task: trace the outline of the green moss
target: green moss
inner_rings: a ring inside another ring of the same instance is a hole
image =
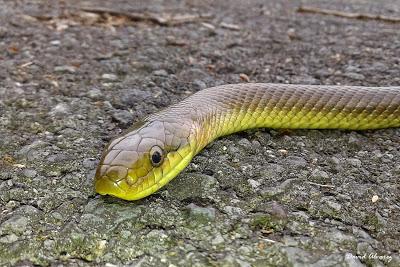
[[[260,230],[267,232],[274,232],[281,231],[285,228],[287,221],[268,214],[257,214],[252,218],[251,222],[251,226],[253,229]]]

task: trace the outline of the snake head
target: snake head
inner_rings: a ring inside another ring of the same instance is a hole
[[[193,143],[191,145],[190,134],[193,127],[182,122],[150,121],[135,124],[127,133],[110,141],[103,154],[95,175],[95,189],[97,193],[104,195],[110,195],[127,200],[136,200],[148,196],[156,191],[172,179],[188,165],[194,155]]]

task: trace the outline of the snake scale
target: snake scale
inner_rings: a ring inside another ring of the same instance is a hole
[[[103,195],[107,194],[127,200],[136,200],[147,196],[155,192],[175,177],[190,163],[191,159],[208,144],[219,137],[243,130],[263,127],[267,128],[308,129],[349,129],[356,130],[400,127],[400,87],[323,86],[319,85],[300,85],[257,83],[244,83],[218,86],[202,90],[177,103],[149,116],[136,124],[124,134],[112,140],[105,149],[95,175],[95,191]]]

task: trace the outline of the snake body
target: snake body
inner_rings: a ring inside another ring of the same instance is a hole
[[[198,92],[178,103],[148,117],[135,125],[126,133],[110,142],[104,152],[95,176],[95,188],[98,193],[111,195],[128,200],[136,200],[152,194],[175,177],[190,163],[191,159],[208,144],[219,137],[247,129],[264,127],[268,128],[347,129],[357,130],[396,127],[400,127],[400,87],[374,87],[299,85],[255,83],[215,86]]]

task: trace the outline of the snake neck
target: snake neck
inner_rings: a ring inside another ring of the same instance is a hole
[[[162,120],[172,121],[190,128],[191,133],[187,140],[194,146],[195,154],[216,138],[236,132],[254,128],[275,128],[298,129],[302,128],[315,129],[348,129],[357,130],[396,127],[400,127],[400,87],[374,87],[340,86],[302,85],[278,84],[264,84],[250,83],[219,86],[206,89],[198,92],[179,103],[171,106],[157,115]]]
[[[254,128],[319,129],[348,129],[357,130],[396,127],[400,127],[400,87],[373,87],[339,86],[299,85],[281,84],[238,84],[234,85],[227,85],[210,88],[196,93],[179,104],[183,118],[192,121],[197,146],[196,153],[216,138],[236,132]]]

